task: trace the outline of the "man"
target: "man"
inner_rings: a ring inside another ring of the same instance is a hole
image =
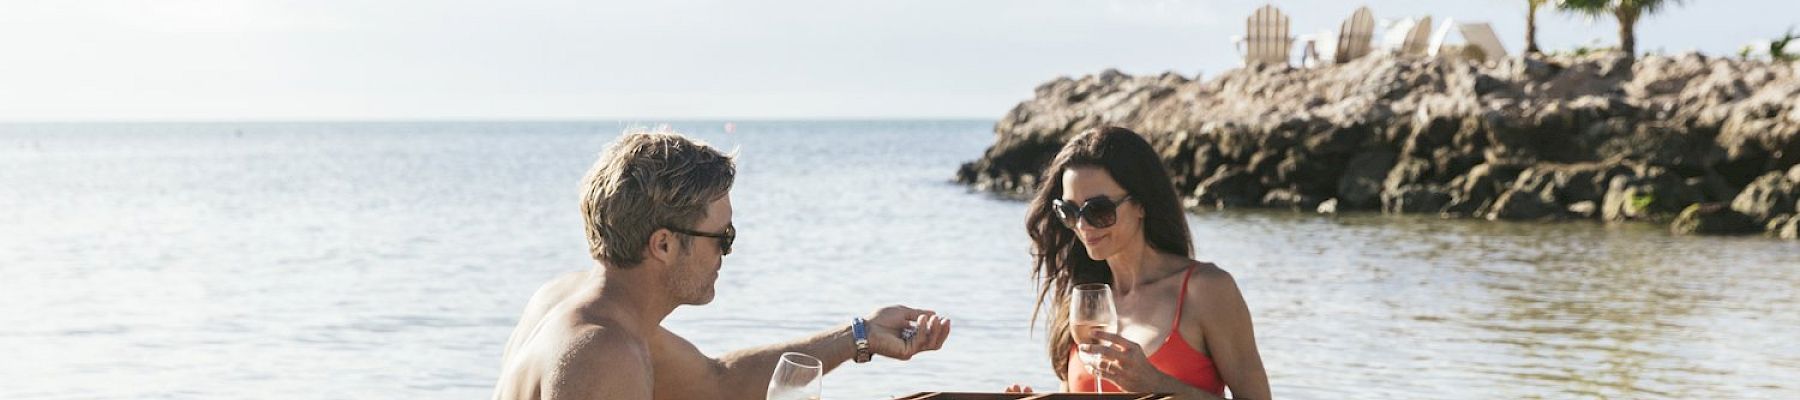
[[[905,360],[918,353],[941,348],[951,329],[950,322],[932,312],[893,305],[800,340],[734,352],[710,359],[688,341],[659,325],[677,306],[708,304],[714,297],[714,281],[735,237],[729,192],[736,172],[733,159],[708,146],[670,133],[626,133],[603,155],[583,180],[582,200],[589,250],[597,265],[586,271],[568,273],[544,285],[532,297],[508,342],[494,399],[762,399],[780,354],[794,350],[822,359],[826,372],[847,360],[866,361],[874,354]]]

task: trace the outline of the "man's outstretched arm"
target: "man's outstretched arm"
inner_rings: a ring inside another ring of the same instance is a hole
[[[667,398],[698,399],[762,399],[779,357],[786,352],[801,352],[820,359],[826,373],[855,357],[855,346],[850,324],[846,323],[791,342],[735,351],[715,359],[707,357],[685,339],[665,330],[653,342],[657,377],[656,393]],[[919,353],[939,349],[947,339],[950,331],[950,321],[936,317],[934,312],[892,305],[877,311],[868,318],[870,347],[875,353],[892,358],[906,360]],[[908,327],[916,327],[917,335],[910,340],[901,340],[900,331]]]

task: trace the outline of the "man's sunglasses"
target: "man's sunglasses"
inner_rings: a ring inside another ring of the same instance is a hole
[[[722,233],[710,233],[697,231],[665,225],[662,227],[671,231],[677,233],[693,236],[713,238],[719,239],[719,245],[721,252],[721,256],[728,255],[732,252],[732,245],[735,239],[735,225],[728,225]]]
[[[1076,229],[1077,220],[1085,220],[1088,225],[1097,228],[1106,228],[1115,224],[1117,219],[1117,209],[1119,205],[1131,200],[1131,195],[1126,195],[1115,201],[1103,196],[1090,199],[1078,206],[1062,199],[1053,200],[1053,207],[1063,225],[1071,229]]]

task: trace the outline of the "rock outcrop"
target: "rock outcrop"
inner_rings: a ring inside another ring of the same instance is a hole
[[[1205,82],[1177,75],[1129,76],[1112,70],[1078,79],[1060,78],[1038,86],[1032,99],[1015,106],[996,126],[997,140],[979,160],[961,166],[957,180],[985,190],[1023,194],[1035,188],[1043,168],[1068,137],[1090,128],[1110,125],[1125,126],[1148,136],[1190,205],[1203,208],[1272,207],[1312,210],[1324,203],[1336,211],[1373,210],[1503,220],[1637,220],[1667,222],[1697,203],[1710,215],[1729,211],[1776,235],[1795,224],[1800,171],[1800,64],[1735,60],[1692,54],[1631,59],[1613,53],[1575,58],[1516,58],[1486,65],[1377,56],[1320,68],[1256,67],[1233,70]]]

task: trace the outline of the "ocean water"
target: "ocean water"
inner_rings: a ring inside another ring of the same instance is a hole
[[[559,273],[588,268],[575,185],[600,151],[630,122],[0,124],[0,399],[117,398],[486,398],[496,380],[502,346],[534,288]],[[1197,253],[1234,273],[1249,303],[1274,393],[1285,398],[1798,398],[1800,388],[1800,243],[1760,238],[1675,238],[1654,227],[1566,223],[1485,223],[1363,214],[1330,217],[1286,212],[1232,211],[1192,215]],[[723,121],[685,121],[671,126],[739,154],[740,178],[732,194],[741,238],[722,269],[714,304],[677,309],[665,324],[711,354],[800,337],[891,303],[931,308],[955,318],[956,330],[944,349],[908,361],[847,365],[825,377],[825,399],[879,399],[920,391],[995,391],[1015,382],[1055,388],[1041,341],[1028,322],[1033,300],[1022,202],[974,192],[949,181],[958,164],[974,158],[993,140],[989,121],[883,121],[737,122],[729,134]]]

